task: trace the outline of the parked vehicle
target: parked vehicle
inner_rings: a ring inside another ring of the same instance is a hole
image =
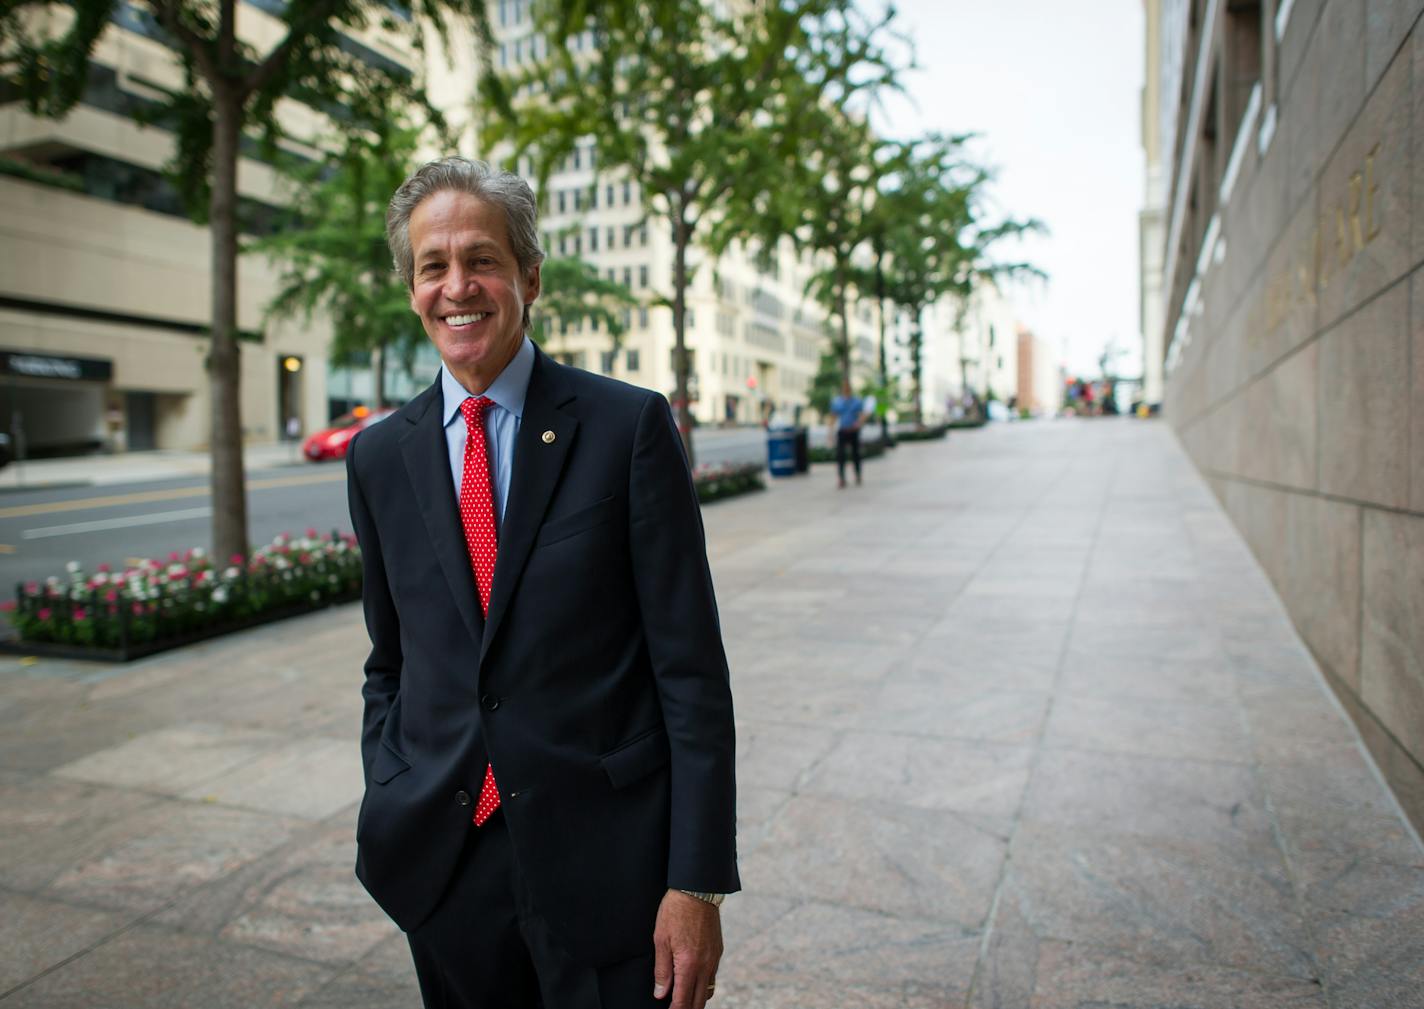
[[[388,409],[375,411],[363,406],[358,406],[352,411],[334,420],[330,426],[309,436],[303,444],[303,453],[310,461],[339,460],[344,458],[350,441],[360,431],[384,419],[395,411]]]

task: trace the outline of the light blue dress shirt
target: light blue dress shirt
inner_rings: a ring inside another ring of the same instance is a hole
[[[527,335],[515,356],[489,387],[481,393],[468,390],[442,365],[441,374],[444,430],[455,496],[458,502],[463,476],[467,429],[460,408],[466,397],[486,395],[495,404],[486,410],[484,426],[498,533],[502,525],[511,482],[516,436],[520,426],[528,387],[535,359],[535,349]]]

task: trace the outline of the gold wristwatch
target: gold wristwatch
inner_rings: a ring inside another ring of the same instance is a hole
[[[702,892],[678,889],[680,892],[716,907],[720,907],[727,894],[718,893]]]

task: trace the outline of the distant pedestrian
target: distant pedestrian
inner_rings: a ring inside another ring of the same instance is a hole
[[[852,395],[849,379],[844,379],[841,394],[833,398],[830,405],[831,419],[830,425],[835,432],[838,488],[846,488],[845,468],[848,453],[852,458],[857,486],[862,483],[861,460],[861,430],[869,413],[863,398]]]

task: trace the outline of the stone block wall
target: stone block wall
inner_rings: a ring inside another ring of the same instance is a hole
[[[1416,826],[1424,827],[1424,268],[1424,0],[1296,0],[1277,49],[1276,124],[1264,146],[1253,128],[1241,170],[1219,212],[1221,247],[1209,254],[1190,331],[1168,378],[1164,412],[1274,582],[1301,633]]]

